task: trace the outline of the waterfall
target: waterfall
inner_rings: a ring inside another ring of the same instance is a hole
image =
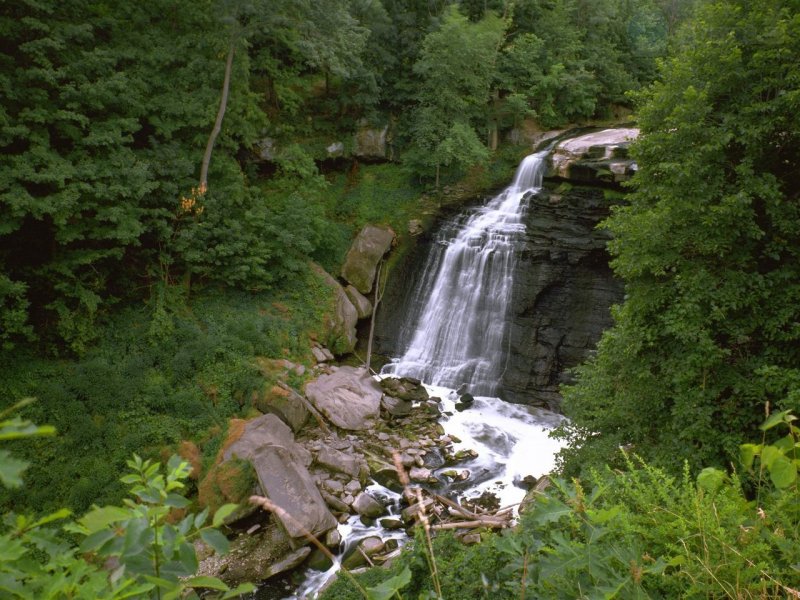
[[[525,230],[523,219],[526,206],[524,199],[528,192],[540,188],[548,149],[526,157],[519,166],[511,185],[483,206],[471,209],[442,226],[426,262],[420,284],[414,295],[406,330],[401,333],[401,340],[407,343],[405,355],[384,367],[383,372],[418,378],[428,384],[454,388],[467,384],[472,395],[495,396],[507,357],[507,312],[511,303],[512,280],[515,263],[515,249]]]

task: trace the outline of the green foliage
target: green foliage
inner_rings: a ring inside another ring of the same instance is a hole
[[[626,281],[627,301],[614,311],[616,325],[604,335],[595,358],[578,371],[578,384],[565,389],[565,410],[571,421],[564,432],[574,446],[563,454],[570,472],[613,455],[613,447],[631,444],[643,457],[675,469],[686,459],[695,469],[704,464],[723,465],[738,454],[739,444],[756,434],[764,404],[796,411],[800,408],[800,330],[796,327],[800,302],[800,239],[798,114],[791,86],[799,79],[800,25],[789,3],[776,1],[758,4],[733,1],[708,3],[685,33],[684,47],[663,68],[663,79],[641,95],[641,137],[632,150],[639,166],[629,204],[616,208],[605,225],[612,234],[613,269]]]
[[[97,599],[197,597],[194,588],[212,589],[225,593],[224,599],[254,590],[248,583],[234,590],[215,577],[191,577],[199,566],[191,539],[198,536],[220,553],[228,552],[227,539],[216,529],[237,506],[225,505],[214,514],[212,526],[205,526],[207,511],[198,515],[189,514],[176,526],[167,521],[172,510],[185,508],[189,502],[177,492],[183,489],[190,467],[175,456],[168,462],[166,476],[160,473],[160,466],[135,456],[127,464],[134,472],[122,478],[136,500],[125,500],[125,506],[94,508],[75,523],[67,523],[62,529],[83,539],[76,549],[65,534],[53,528],[52,524],[70,517],[70,510],[62,509],[39,518],[13,513],[5,513],[0,533],[0,588],[4,597],[27,599],[56,598]],[[33,437],[54,433],[52,428],[36,426],[19,418],[0,421],[0,440]],[[0,473],[19,468],[18,462],[5,453],[0,456]],[[24,400],[0,416],[4,417],[29,402]],[[110,572],[105,568],[110,560],[116,565]]]
[[[94,503],[118,502],[125,489],[117,481],[128,457],[135,452],[150,458],[186,439],[196,440],[202,450],[215,454],[212,447],[231,416],[250,409],[250,398],[265,382],[255,363],[255,357],[288,358],[302,362],[308,357],[310,332],[322,332],[322,309],[328,300],[328,292],[307,269],[289,283],[269,293],[253,294],[232,291],[203,294],[187,306],[173,287],[166,288],[161,311],[153,315],[147,307],[122,310],[102,332],[101,341],[80,360],[51,361],[18,354],[5,364],[0,392],[7,396],[37,396],[40,402],[24,409],[26,419],[52,423],[62,435],[53,438],[29,440],[20,444],[20,454],[34,460],[29,472],[30,486],[18,491],[0,492],[0,505],[49,509],[65,505],[80,513]]]

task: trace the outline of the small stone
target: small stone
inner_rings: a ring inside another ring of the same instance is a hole
[[[361,515],[370,518],[375,518],[385,513],[385,507],[372,496],[365,492],[361,492],[354,500],[352,504],[354,510]]]
[[[324,347],[321,349],[326,359],[326,361],[332,361],[334,360],[334,356],[331,352],[331,351]]]
[[[372,536],[364,539],[360,544],[361,549],[368,556],[372,556],[380,552],[385,548],[385,544],[381,538],[376,536]]]
[[[327,491],[333,494],[340,494],[344,491],[344,487],[342,483],[338,481],[332,479],[328,479],[322,482],[323,488]]]
[[[316,347],[312,347],[311,350],[314,357],[317,363],[325,363],[328,359],[324,352],[323,352],[321,348]]]
[[[377,434],[377,439],[384,442],[388,440],[389,440],[390,436],[386,433],[385,432],[381,432]]]
[[[338,498],[324,491],[321,491],[322,498],[325,502],[333,511],[349,515],[350,510],[348,505]]]
[[[402,520],[396,517],[387,517],[380,520],[380,523],[383,528],[389,530],[394,530],[403,528],[404,524]]]
[[[345,485],[345,489],[348,493],[352,494],[356,494],[361,491],[362,487],[360,483],[356,480],[352,480]]]
[[[480,533],[474,532],[472,533],[468,533],[461,537],[461,542],[466,545],[473,545],[481,543],[481,538]]]
[[[325,541],[325,546],[331,549],[338,549],[342,541],[342,536],[340,532],[336,529],[332,529],[326,534]]]
[[[348,505],[352,505],[354,501],[354,497],[350,494],[348,493],[342,497],[342,502],[343,502]]]
[[[412,467],[409,473],[409,477],[412,481],[419,482],[429,482],[433,477],[431,472],[429,469],[421,467]]]

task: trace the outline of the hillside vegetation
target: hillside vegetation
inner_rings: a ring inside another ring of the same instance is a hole
[[[191,577],[197,569],[194,538],[224,552],[227,542],[216,529],[233,508],[192,516],[196,485],[190,462],[208,469],[232,416],[248,416],[264,379],[255,358],[283,358],[310,365],[310,344],[321,340],[330,294],[308,265],[313,260],[335,274],[354,233],[366,222],[391,224],[403,236],[409,219],[437,204],[440,187],[457,181],[476,192],[502,181],[523,149],[499,148],[506,135],[634,113],[642,134],[632,151],[639,167],[626,200],[607,221],[615,272],[625,281],[626,295],[596,353],[563,394],[568,422],[557,434],[570,443],[560,457],[561,478],[529,505],[518,528],[469,547],[438,535],[430,548],[423,534],[391,568],[363,574],[362,591],[343,578],[326,597],[559,598],[800,598],[800,437],[794,415],[800,415],[800,14],[793,0],[547,0],[432,2],[425,0],[247,0],[143,3],[24,0],[4,6],[0,16],[0,392],[8,409],[0,410],[0,499],[7,517],[0,531],[0,595],[27,598],[175,597],[196,587],[227,592],[218,580]],[[358,129],[385,127],[389,162],[373,165],[356,155],[352,136]],[[273,155],[261,157],[267,138]]]

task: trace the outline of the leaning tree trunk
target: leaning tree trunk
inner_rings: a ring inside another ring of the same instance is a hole
[[[225,70],[222,93],[219,107],[215,122],[207,143],[201,167],[200,180],[200,188],[202,194],[207,190],[207,182],[208,172],[211,156],[216,139],[221,130],[222,123],[226,109],[228,99],[232,66],[235,48],[232,41],[227,56]]]

